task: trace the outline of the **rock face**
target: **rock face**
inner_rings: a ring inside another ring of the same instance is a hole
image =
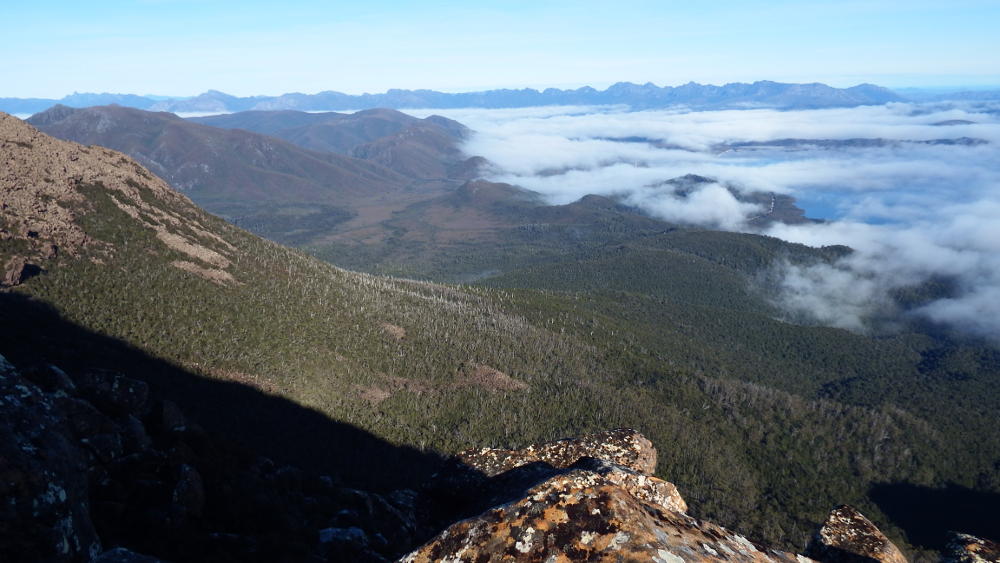
[[[826,520],[813,538],[807,550],[807,555],[826,562],[861,563],[865,562],[898,563],[906,563],[906,559],[897,547],[871,522],[853,507],[842,505],[833,509]]]
[[[26,278],[26,271],[29,265],[22,257],[15,256],[8,261],[3,270],[2,278],[0,278],[0,286],[14,286],[19,284]]]
[[[255,456],[201,429],[174,404],[156,399],[146,383],[111,371],[89,370],[68,373],[48,364],[16,369],[0,355],[0,500],[0,562],[99,562],[212,561],[385,561],[404,553],[429,532],[417,529],[413,491],[401,491],[384,495],[339,486],[334,479],[311,474]]]
[[[491,477],[520,466],[538,462],[545,463],[557,468],[568,467],[583,457],[597,458],[645,474],[652,474],[656,468],[656,451],[651,442],[635,430],[627,429],[617,429],[590,435],[576,439],[564,439],[527,447],[519,450],[493,449],[487,448],[462,452],[457,457],[463,463]]]
[[[402,560],[411,562],[452,561],[648,561],[671,562],[707,560],[751,561],[808,561],[801,556],[759,547],[736,533],[686,515],[687,506],[674,485],[647,474],[655,469],[656,453],[650,442],[635,430],[620,429],[571,440],[561,440],[517,450],[485,449],[461,453],[458,459],[489,477],[479,488],[491,492],[491,502],[503,502],[480,515],[456,523]]]
[[[0,505],[0,560],[8,562],[25,561],[86,561],[101,553],[101,543],[90,517],[88,503],[87,454],[72,436],[73,431],[58,404],[58,397],[44,392],[24,377],[0,355],[0,498],[5,499]]]
[[[952,538],[947,547],[944,559],[944,563],[1000,563],[1000,543],[961,533],[954,533]]]

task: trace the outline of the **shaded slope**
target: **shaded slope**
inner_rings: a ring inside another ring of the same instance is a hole
[[[435,454],[389,444],[364,431],[244,383],[201,376],[137,350],[126,343],[69,323],[48,305],[15,293],[0,292],[0,321],[19,327],[0,344],[0,428],[5,504],[0,532],[0,560],[11,563],[147,560],[113,553],[95,559],[96,553],[122,547],[165,560],[220,562],[331,560],[379,561],[396,557],[432,532],[415,516],[406,494],[386,495],[371,491],[418,487],[441,463]],[[318,536],[334,522],[363,528],[362,542],[332,550]],[[24,367],[19,372],[6,363],[5,357]],[[371,546],[365,534],[384,538]]]

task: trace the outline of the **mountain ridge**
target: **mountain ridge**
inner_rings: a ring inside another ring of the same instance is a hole
[[[455,143],[468,137],[471,131],[461,123],[439,116],[432,116],[421,119],[390,109],[375,108],[352,113],[339,113],[333,112],[309,113],[292,110],[255,110],[197,118],[188,118],[188,121],[225,129],[242,129],[282,139],[309,150],[341,154],[375,162],[408,176],[424,179],[443,178],[449,176],[449,168],[461,164],[465,157]]]
[[[35,98],[0,98],[0,110],[15,113],[35,113],[57,104],[84,106],[117,103],[143,109],[183,112],[233,112],[251,110],[358,110],[378,107],[403,108],[461,108],[465,107],[508,108],[548,105],[591,105],[622,104],[644,109],[684,105],[701,109],[751,107],[772,107],[784,109],[875,105],[907,99],[889,89],[871,84],[860,84],[847,88],[836,88],[820,83],[784,83],[763,80],[752,83],[728,83],[720,86],[690,82],[684,85],[659,87],[650,82],[641,85],[628,82],[618,82],[601,91],[588,86],[573,89],[546,88],[498,89],[473,92],[453,93],[424,89],[390,89],[383,93],[353,95],[330,90],[313,94],[287,93],[276,96],[233,96],[213,89],[193,97],[163,100],[128,94],[73,94],[60,100]]]
[[[453,166],[460,177],[472,172],[464,169],[456,135],[464,131],[458,123],[421,120],[392,110],[371,110],[364,116],[324,115],[305,134],[319,127],[328,145],[331,130],[340,136],[340,152],[312,150],[282,139],[239,128],[226,129],[180,119],[175,114],[115,106],[80,108],[56,106],[31,117],[27,122],[59,138],[90,145],[103,145],[130,155],[211,212],[274,238],[290,237],[283,241],[298,241],[355,217],[359,209],[401,204],[425,192],[436,193],[450,185]],[[324,123],[335,118],[337,125]],[[239,113],[229,119],[241,119]],[[310,118],[315,114],[298,114]]]

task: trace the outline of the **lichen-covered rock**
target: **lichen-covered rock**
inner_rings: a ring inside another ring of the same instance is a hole
[[[0,563],[36,562],[79,563],[86,561],[143,563],[157,561],[389,561],[433,533],[417,524],[415,491],[384,495],[337,486],[334,481],[288,466],[279,466],[201,428],[174,404],[151,396],[148,384],[116,372],[89,369],[66,371],[40,363],[22,373],[0,357]],[[324,544],[316,530],[351,529],[351,534],[330,536]],[[104,552],[102,545],[117,547]]]
[[[8,261],[3,270],[2,278],[0,276],[0,286],[16,286],[23,282],[29,275],[29,271],[31,267],[22,257],[13,257]]]
[[[532,463],[542,462],[557,468],[566,468],[581,458],[588,457],[599,459],[646,474],[654,474],[656,467],[656,451],[651,442],[637,431],[630,429],[617,429],[573,439],[566,439],[530,446],[516,450],[484,448],[462,452],[457,456],[460,461],[488,476],[494,476],[514,468]]]
[[[809,556],[826,563],[906,563],[906,559],[901,552],[876,526],[853,507],[844,505],[834,508],[812,539],[806,552]]]
[[[417,550],[402,559],[407,562],[458,561],[492,562],[497,561],[650,561],[667,562],[724,560],[733,561],[809,561],[801,556],[761,548],[739,535],[718,526],[693,518],[660,503],[671,504],[660,480],[640,474],[630,469],[590,460],[557,475],[528,490],[523,498],[492,509],[479,516],[456,523]]]
[[[944,559],[944,563],[1000,563],[1000,543],[966,534],[954,533],[947,546]]]
[[[89,514],[87,469],[88,455],[72,436],[65,417],[52,397],[24,377],[0,355],[0,499],[4,499],[0,506],[0,561],[8,562],[31,561],[48,561],[57,562],[88,561],[101,552],[101,544]]]
[[[571,467],[591,471],[601,476],[609,482],[621,487],[638,499],[670,511],[683,513],[688,511],[688,507],[685,501],[674,484],[652,476],[645,475],[636,471],[593,458],[583,458]]]

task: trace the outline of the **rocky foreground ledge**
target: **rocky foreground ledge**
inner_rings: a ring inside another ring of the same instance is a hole
[[[906,557],[874,524],[854,508],[845,505],[834,508],[814,536],[804,554],[789,553],[758,544],[733,531],[686,514],[688,506],[673,484],[652,476],[656,468],[656,452],[649,440],[634,430],[620,429],[575,439],[568,439],[512,450],[488,448],[463,452],[454,459],[456,465],[436,478],[465,495],[474,495],[471,487],[455,476],[475,472],[487,478],[474,484],[489,500],[490,507],[479,515],[454,523],[426,544],[400,559],[408,563],[423,563],[437,561],[462,562],[541,561],[554,563],[576,561],[645,561],[675,563],[698,561],[828,563],[906,563]],[[1000,547],[995,542],[956,533],[943,562],[983,563],[1000,561]]]
[[[39,365],[20,370],[0,358],[0,561],[104,562],[155,563],[161,561],[388,561],[401,557],[405,562],[592,561],[752,561],[844,563],[905,563],[905,556],[869,520],[848,505],[834,508],[803,555],[763,547],[735,532],[686,514],[688,507],[675,485],[652,476],[656,468],[656,449],[640,432],[622,429],[530,446],[520,450],[484,449],[466,451],[451,459],[422,489],[375,493],[344,487],[331,477],[315,476],[236,449],[201,429],[172,403],[155,398],[145,383],[118,373],[96,370],[68,374],[53,365]],[[1000,562],[1000,544],[956,533],[943,560],[958,563]]]

